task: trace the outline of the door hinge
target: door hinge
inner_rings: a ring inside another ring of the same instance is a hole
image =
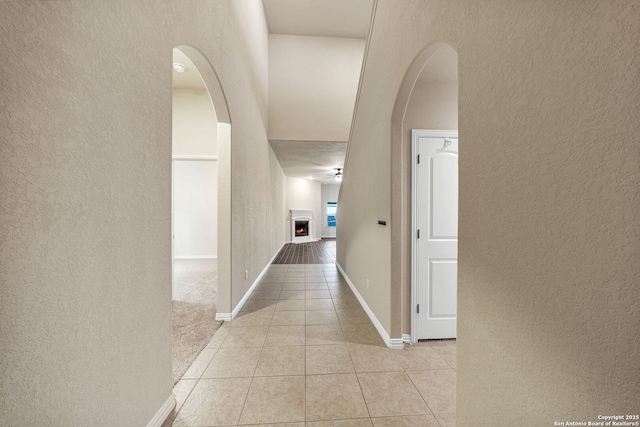
[[[420,310],[420,306],[421,305],[417,304],[417,314],[419,314]]]
[[[420,236],[420,231],[418,228],[417,233],[417,237],[419,240]]]
[[[417,164],[420,164],[420,154],[418,154],[417,157]]]

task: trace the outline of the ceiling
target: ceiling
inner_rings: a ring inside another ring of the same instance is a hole
[[[262,0],[268,27],[270,34],[342,38],[350,38],[367,39],[373,4],[373,0]],[[311,179],[322,182],[336,184],[335,176],[338,167],[343,169],[347,146],[347,141],[338,141],[324,142],[318,141],[270,140],[270,144],[284,171],[287,176]]]
[[[270,34],[281,34],[364,39],[367,37],[373,1],[369,0],[262,0]]]
[[[196,67],[188,57],[183,52],[176,48],[173,48],[173,63],[178,63],[183,64],[186,68],[185,72],[179,73],[173,69],[173,88],[180,89],[204,89],[205,87],[204,83]]]
[[[335,176],[337,169],[343,167],[347,146],[346,142],[290,141],[272,140],[270,143],[286,175],[295,177],[311,179],[327,183],[336,183]]]

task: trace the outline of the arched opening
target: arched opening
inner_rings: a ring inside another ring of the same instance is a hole
[[[198,51],[188,46],[180,46],[173,49],[173,91],[172,184],[172,260],[173,282],[172,290],[173,320],[173,374],[175,383],[183,376],[193,361],[210,340],[219,325],[217,312],[229,312],[230,301],[230,154],[230,121],[228,109],[219,81],[212,67]]]
[[[415,176],[420,169],[417,165],[417,155],[414,151],[414,140],[412,130],[419,129],[435,131],[435,135],[443,138],[443,148],[447,137],[442,131],[448,131],[449,143],[453,140],[450,135],[455,135],[455,145],[457,146],[458,111],[458,60],[456,51],[448,44],[438,43],[428,47],[419,54],[409,68],[397,96],[392,119],[392,277],[398,278],[398,285],[392,289],[392,304],[396,308],[392,326],[395,333],[402,334],[404,342],[415,342],[419,337],[418,317],[432,316],[434,299],[422,300],[422,308],[417,308],[421,301],[415,290],[421,286],[416,276],[421,273],[423,282],[434,273],[426,266],[422,272],[417,271],[420,262],[433,265],[432,261],[415,259],[425,241],[454,240],[457,249],[457,147],[455,157],[455,169],[451,170],[449,175],[455,178],[455,202],[444,209],[455,209],[455,215],[445,215],[446,218],[455,219],[455,235],[433,236],[432,212],[422,219],[422,224],[418,224],[419,219],[414,204],[416,187]],[[439,266],[444,268],[438,274],[449,277],[449,282],[455,283],[456,265],[450,256],[442,257],[448,261]],[[455,289],[448,289],[448,306],[440,315],[444,318],[451,318],[451,311],[455,312]],[[432,161],[423,156],[420,168]],[[432,290],[422,289],[422,297]],[[430,205],[421,210],[433,209]],[[432,172],[425,170],[423,176]],[[455,318],[452,324],[455,330]]]

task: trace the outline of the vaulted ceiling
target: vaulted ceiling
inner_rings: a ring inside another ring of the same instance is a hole
[[[343,167],[368,30],[373,6],[373,0],[262,0],[269,30],[269,141],[286,175],[335,183],[334,176],[337,168]]]

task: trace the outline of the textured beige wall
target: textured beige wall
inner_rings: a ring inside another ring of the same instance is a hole
[[[411,129],[428,129],[457,130],[458,124],[458,84],[442,83],[419,82],[414,88],[409,101],[403,123],[405,131],[404,137],[411,144]]]
[[[286,182],[287,178],[279,164],[276,155],[270,147],[270,163],[272,164],[271,189],[272,211],[275,216],[273,228],[271,231],[273,240],[272,245],[279,247],[284,243],[289,240],[286,233],[290,229],[290,225],[281,219],[289,214],[286,205]]]
[[[262,16],[260,0],[246,1],[256,14],[236,15],[227,0],[164,2],[138,0],[103,2],[66,1],[0,2],[0,36],[2,40],[0,140],[1,195],[0,266],[2,309],[0,313],[0,425],[146,425],[171,394],[171,285],[170,262],[171,82],[172,48],[180,43],[199,49],[215,68],[224,89],[233,124],[231,153],[234,172],[232,195],[234,261],[234,275],[247,268],[256,276],[282,242],[282,227],[272,219],[271,210],[283,208],[273,201],[282,198],[284,176],[268,145],[264,126],[266,77],[257,78],[248,64],[265,60],[266,51],[255,60],[245,41],[250,16]],[[255,239],[254,225],[274,232]],[[235,296],[244,286],[243,280],[231,291]]]
[[[266,127],[268,119],[266,95],[268,91],[268,33],[261,0],[251,0],[244,2],[228,1],[231,11],[230,16],[237,21],[237,52],[244,60],[243,65],[234,70],[235,75],[230,77],[241,85],[240,89],[247,95],[234,105],[230,105],[232,120],[232,142],[231,153],[233,174],[231,184],[232,201],[231,220],[232,224],[231,309],[236,306],[283,243],[281,224],[282,211],[273,211],[281,208],[281,204],[273,201],[284,197],[284,174],[268,143]],[[226,48],[225,38],[215,41],[215,46]],[[245,270],[248,270],[248,279],[245,279]],[[239,124],[236,116],[243,119]]]
[[[397,93],[412,62],[426,48],[444,41],[459,53],[459,87],[460,183],[457,426],[466,427],[515,425],[537,427],[560,421],[594,421],[598,414],[638,413],[640,396],[638,281],[640,276],[640,182],[639,157],[640,78],[637,50],[640,43],[640,6],[637,1],[603,2],[510,1],[496,0],[490,2],[379,0],[341,196],[341,222],[338,229],[338,254],[350,277],[362,277],[370,272],[387,273],[381,263],[402,246],[410,226],[404,219],[410,195],[405,177],[407,148],[389,144],[402,140],[392,135],[391,120]],[[378,294],[365,297],[375,305],[391,294],[388,324],[394,337],[404,309],[398,292],[406,283],[409,258],[398,256]],[[379,233],[376,245],[367,245],[375,231],[367,234],[344,228],[371,223],[375,215],[393,211],[393,233]]]
[[[389,201],[390,184],[389,179],[389,144],[378,144],[365,142],[367,138],[380,132],[382,137],[385,131],[385,122],[368,123],[368,126],[359,126],[362,122],[357,122],[348,151],[343,179],[338,201],[336,236],[337,242],[337,261],[387,332],[391,329],[390,280],[390,267],[389,226],[378,225],[378,220],[390,221]],[[379,105],[362,90],[360,103],[374,109]],[[370,285],[368,290],[366,284],[367,279]]]

